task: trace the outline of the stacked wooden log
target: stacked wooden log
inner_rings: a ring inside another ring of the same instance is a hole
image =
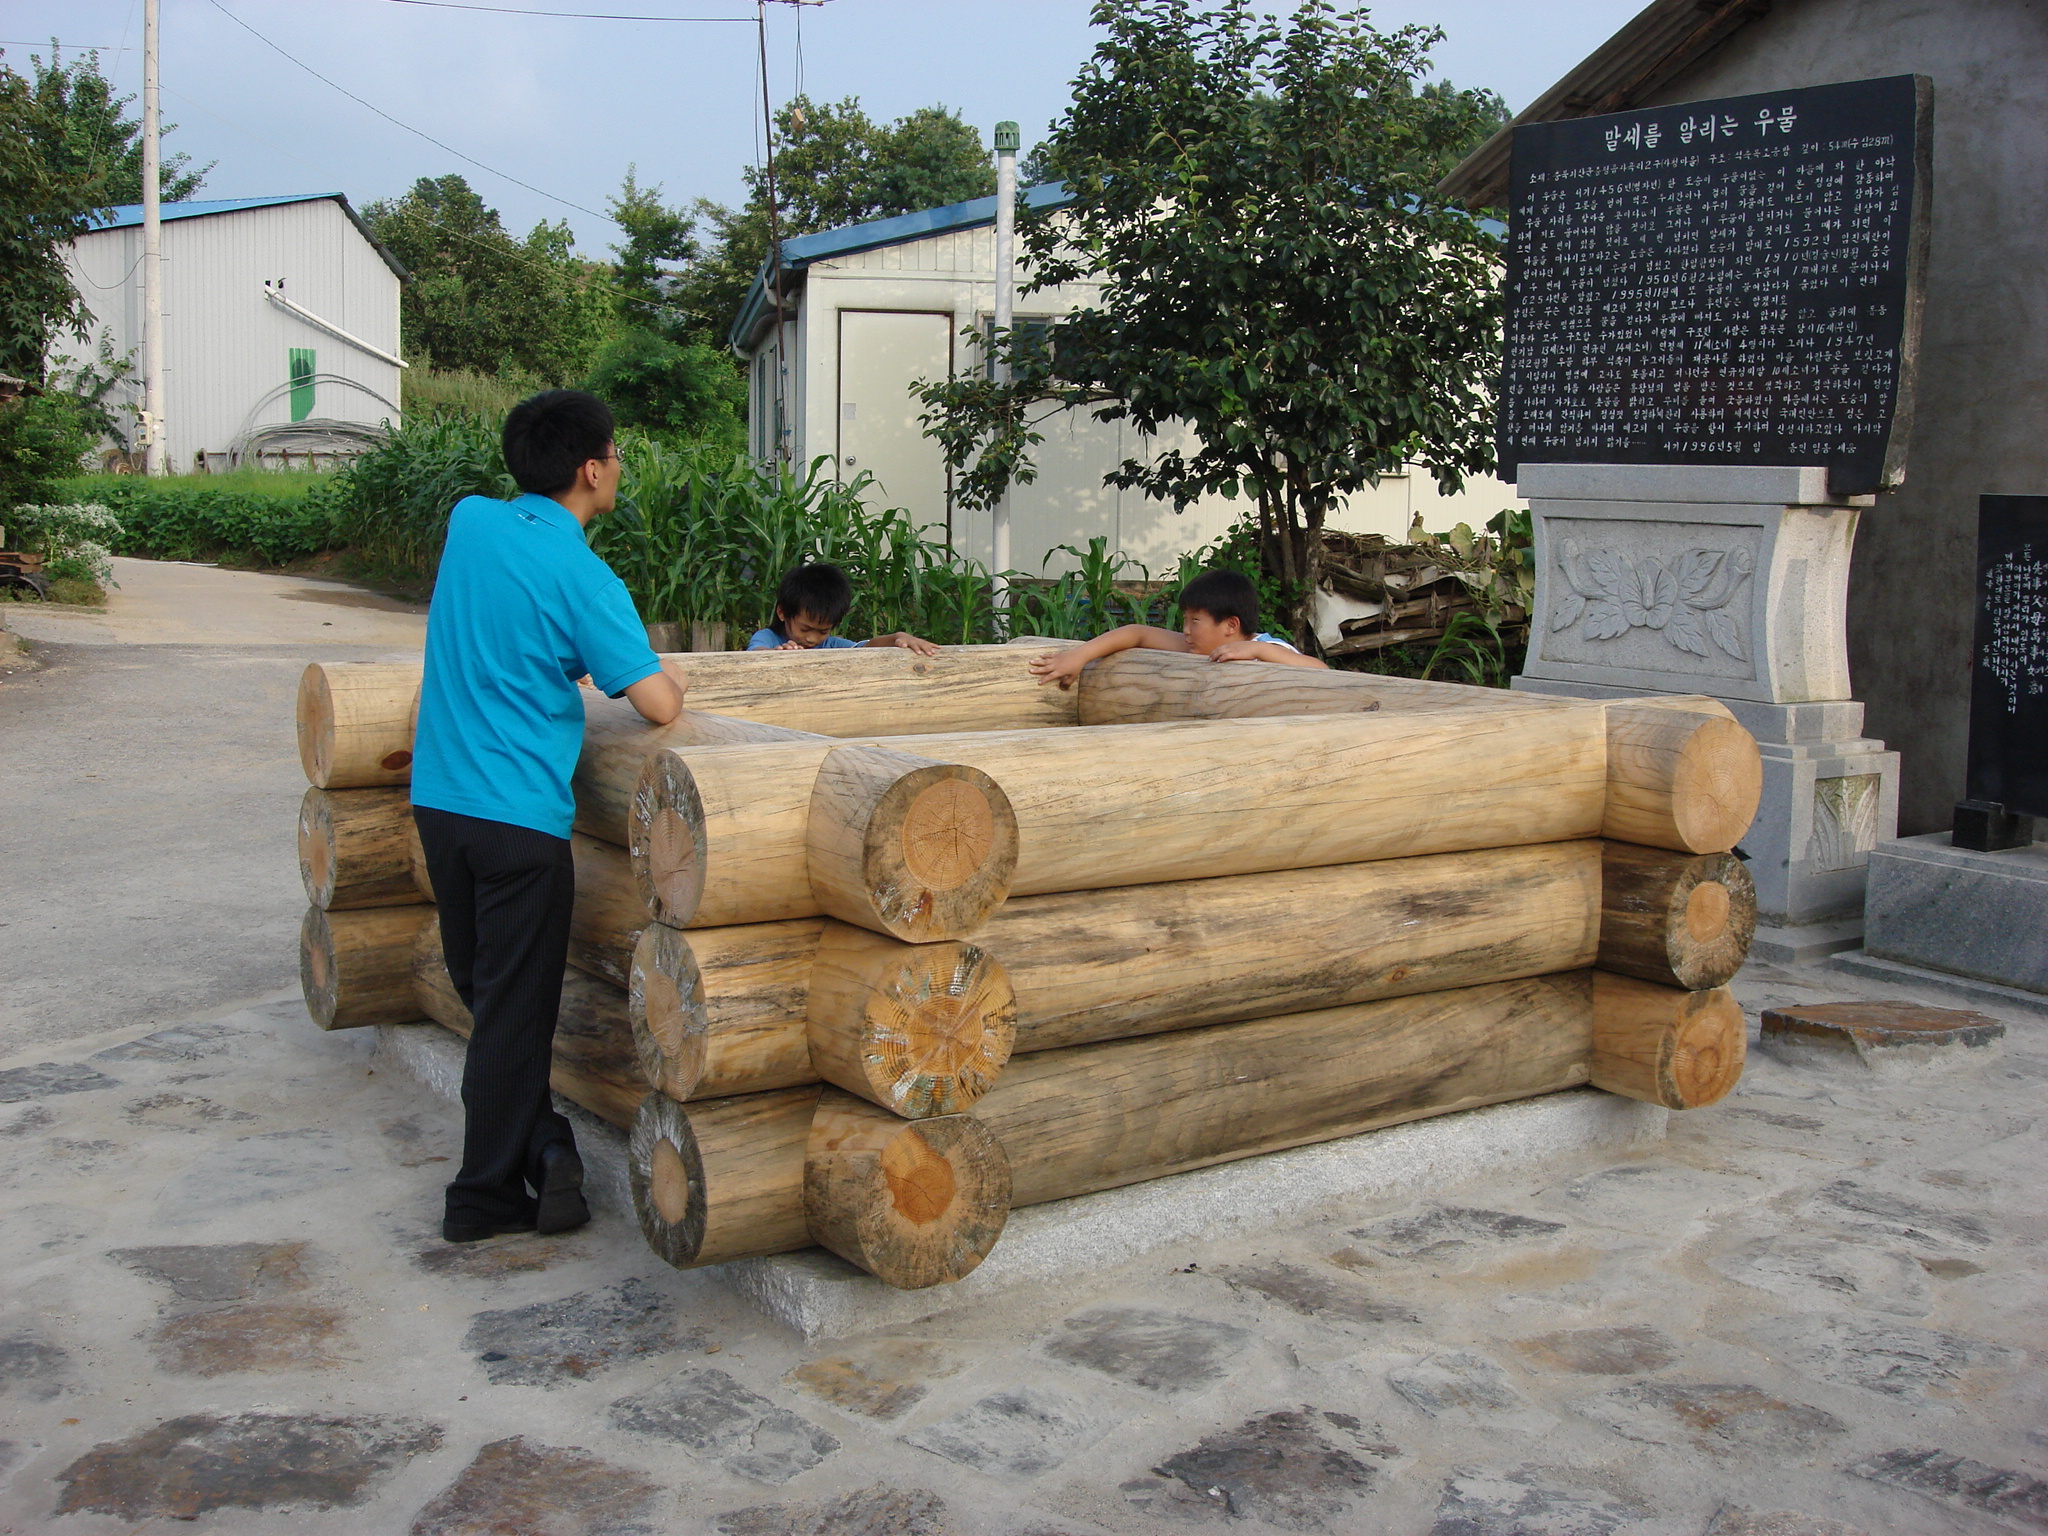
[[[957,1280],[990,1252],[1008,1210],[1431,1115],[1588,1084],[1677,1109],[1715,1102],[1740,1075],[1745,1030],[1724,988],[1754,928],[1754,891],[1731,848],[1753,818],[1760,776],[1755,745],[1719,704],[1699,699],[1595,703],[1135,651],[1093,665],[1072,694],[1033,685],[1017,651],[990,647],[914,659],[907,652],[690,657],[690,704],[719,704],[658,730],[593,694],[577,782],[577,919],[554,1071],[556,1089],[630,1130],[636,1202],[650,1244],[684,1267],[822,1244],[898,1287]],[[430,1018],[463,1032],[468,1019],[446,976],[402,797],[382,776],[404,772],[417,672],[310,670],[299,735],[310,776],[300,855],[311,901],[302,951],[309,1007],[326,1027]]]

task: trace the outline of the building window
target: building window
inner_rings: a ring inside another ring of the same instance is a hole
[[[313,413],[315,395],[316,349],[308,348],[290,348],[288,354],[288,371],[290,383],[290,418],[292,422],[303,422]]]

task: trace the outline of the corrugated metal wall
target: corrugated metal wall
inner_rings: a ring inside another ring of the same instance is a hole
[[[295,347],[314,350],[318,374],[311,416],[373,425],[397,414],[400,370],[270,304],[262,284],[282,279],[286,296],[313,313],[394,356],[398,351],[398,279],[336,201],[319,200],[168,221],[163,225],[164,329],[168,463],[175,472],[191,472],[198,454],[224,452],[249,427],[290,421],[290,353]],[[110,329],[116,355],[139,348],[141,329],[140,257],[143,233],[138,226],[81,236],[71,251],[75,280],[98,325]]]

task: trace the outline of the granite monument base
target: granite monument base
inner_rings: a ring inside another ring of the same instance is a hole
[[[1872,498],[1831,498],[1825,472],[1814,468],[1524,464],[1517,485],[1532,507],[1537,583],[1530,652],[1515,689],[1596,699],[1690,692],[1719,698],[1757,739],[1763,759],[1762,796],[1757,818],[1740,843],[1757,887],[1760,924],[1752,955],[1780,963],[1805,963],[1856,945],[1868,852],[1896,832],[1899,759],[1863,732],[1863,706],[1850,698],[1844,620],[1849,557],[1857,517]]]
[[[1854,946],[1862,939],[1857,919],[1863,904],[1867,860],[1872,850],[1896,832],[1900,758],[1880,741],[1860,736],[1863,704],[1853,701],[1776,704],[1726,698],[1730,711],[1757,739],[1763,767],[1762,794],[1756,818],[1740,845],[1757,888],[1760,927],[1750,954],[1777,963],[1806,963]],[[1651,690],[1524,677],[1512,680],[1515,690],[1598,699],[1638,698]]]
[[[1863,950],[1838,956],[1834,962],[1854,971],[1893,980],[1923,979],[1957,995],[1985,997],[2048,1011],[2048,842],[1994,853],[1952,847],[1950,833],[1936,833],[1885,842],[1870,854]]]

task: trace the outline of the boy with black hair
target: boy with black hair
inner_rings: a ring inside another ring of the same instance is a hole
[[[1125,625],[1080,645],[1034,657],[1028,666],[1041,683],[1055,682],[1063,689],[1070,688],[1088,663],[1129,648],[1146,648],[1196,653],[1214,662],[1261,661],[1325,669],[1323,660],[1305,655],[1280,637],[1258,631],[1259,601],[1255,586],[1241,572],[1213,568],[1201,573],[1183,588],[1179,598],[1184,620],[1179,631],[1144,625]]]
[[[593,395],[560,389],[531,397],[510,411],[503,430],[503,457],[522,494],[510,502],[467,496],[452,510],[431,604],[412,765],[411,802],[438,908],[442,948],[452,981],[474,1018],[461,1087],[465,1121],[462,1163],[446,1194],[443,1236],[464,1243],[506,1232],[568,1230],[589,1220],[572,1128],[550,1105],[549,1076],[573,899],[570,778],[582,743],[584,712],[577,680],[587,675],[605,694],[626,697],[650,723],[669,724],[683,709],[682,689],[654,654],[625,586],[585,543],[584,528],[614,506],[620,474],[611,411]]]
[[[827,563],[808,563],[791,570],[777,587],[774,622],[757,630],[749,639],[748,651],[901,647],[921,655],[936,655],[939,647],[906,632],[897,632],[858,643],[832,633],[853,605],[853,586],[841,567]]]

